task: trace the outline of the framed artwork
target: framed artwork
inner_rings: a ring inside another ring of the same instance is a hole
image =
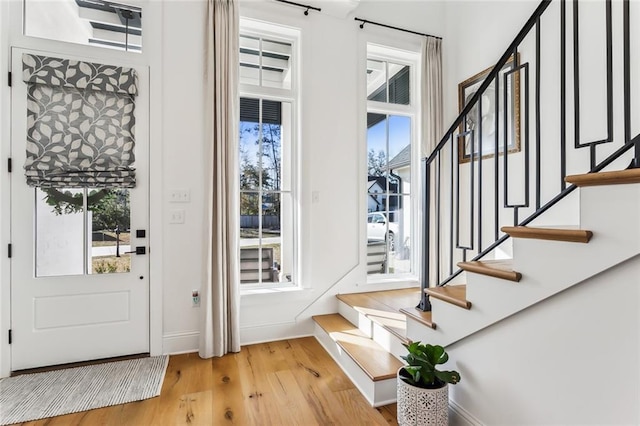
[[[495,79],[490,85],[480,99],[471,109],[466,118],[460,126],[458,140],[458,155],[460,163],[470,162],[472,145],[474,152],[474,159],[483,158],[489,158],[495,156],[496,130],[498,124],[499,146],[499,154],[503,154],[505,138],[507,138],[507,153],[520,152],[520,70],[517,62],[512,55],[498,75],[499,97],[496,109],[496,94]],[[475,94],[493,67],[486,69],[464,81],[458,85],[459,104],[460,113],[466,104]],[[478,103],[482,103],[482,117],[479,117]],[[504,121],[506,117],[508,123],[506,135],[504,129]],[[505,85],[508,103],[505,110]],[[480,153],[480,130],[482,145],[482,153]]]

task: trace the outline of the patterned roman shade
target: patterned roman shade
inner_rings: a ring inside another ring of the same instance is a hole
[[[23,54],[23,79],[27,84],[27,136],[25,172],[28,185],[34,187],[63,188],[104,188],[109,187],[134,188],[135,184],[134,154],[135,100],[137,93],[137,77],[135,69],[28,54]]]

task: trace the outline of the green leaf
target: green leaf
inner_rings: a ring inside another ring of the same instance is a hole
[[[460,376],[458,372],[454,371],[435,371],[435,376],[440,380],[446,383],[457,384],[460,380]]]

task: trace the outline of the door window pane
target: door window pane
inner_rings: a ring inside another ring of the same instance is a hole
[[[119,189],[88,190],[87,204],[89,213],[88,218],[91,225],[91,273],[106,273],[129,272],[131,268],[131,257],[127,252],[131,251],[130,218],[130,194],[128,189]]]
[[[71,275],[83,275],[85,270],[85,231],[86,227],[84,211],[84,191],[80,189],[44,189],[36,188],[35,192],[36,244],[35,273],[36,277]]]

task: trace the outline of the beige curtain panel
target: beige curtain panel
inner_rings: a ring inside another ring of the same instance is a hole
[[[424,112],[422,124],[422,141],[421,152],[423,157],[428,157],[436,147],[443,135],[443,96],[442,73],[442,40],[434,37],[426,37],[423,42],[422,81],[421,89],[422,107]],[[437,268],[430,268],[430,276],[426,277],[430,286],[436,286],[439,278],[436,274]],[[431,188],[430,194],[435,194],[435,168],[432,169],[427,181]],[[432,227],[436,226],[435,219],[437,215],[437,211],[431,211],[431,221],[423,225]],[[436,247],[435,240],[430,241],[429,253],[424,254],[434,253],[438,250],[442,250],[442,247]],[[445,256],[441,256],[441,269],[445,267]],[[437,205],[432,202],[432,206]]]
[[[205,261],[206,271],[202,294],[203,314],[201,327],[199,355],[204,358],[223,355],[227,353],[240,351],[239,327],[239,180],[237,168],[238,161],[239,115],[238,73],[239,65],[239,18],[237,4],[232,0],[208,0],[205,62],[206,66],[205,85],[206,89],[205,108],[207,125],[205,132],[207,151],[206,155],[208,176],[206,184],[208,203],[208,228],[206,257]]]
[[[434,37],[426,37],[423,42],[423,67],[422,74],[423,78],[422,85],[422,104],[424,113],[422,155],[425,157],[431,154],[443,135],[443,94],[442,71],[442,40]]]

